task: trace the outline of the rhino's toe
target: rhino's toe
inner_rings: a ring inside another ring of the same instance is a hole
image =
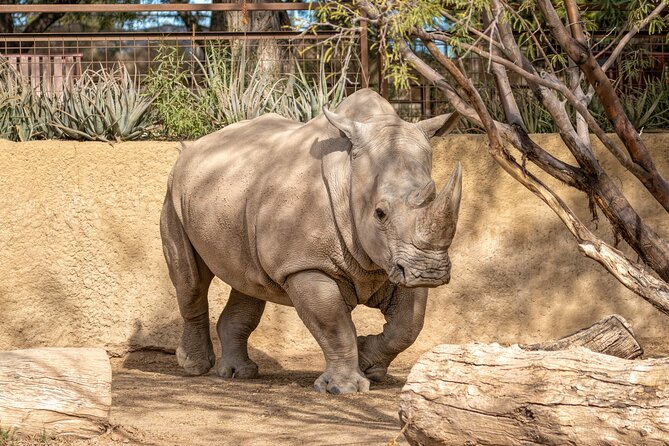
[[[369,391],[370,384],[369,380],[359,373],[344,374],[330,373],[326,372],[317,379],[314,384],[314,391],[321,393],[342,394],[347,393],[364,392]]]
[[[256,363],[251,360],[237,363],[221,361],[217,369],[217,373],[220,377],[224,378],[253,379],[258,377],[258,367]]]

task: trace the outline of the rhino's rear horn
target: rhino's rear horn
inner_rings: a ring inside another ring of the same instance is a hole
[[[421,210],[421,214],[417,220],[417,229],[418,235],[431,245],[436,246],[448,246],[452,240],[456,228],[462,192],[462,172],[461,163],[458,161],[446,184],[431,204]]]

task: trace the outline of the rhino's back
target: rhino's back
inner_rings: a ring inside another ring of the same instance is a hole
[[[325,125],[319,121],[303,124],[274,115],[266,115],[254,120],[242,122],[201,138],[183,151],[173,169],[171,184],[171,196],[180,219],[193,246],[214,273],[235,288],[249,295],[281,303],[290,303],[280,286],[288,275],[304,269],[326,269],[330,267],[331,247],[337,240],[326,190],[322,178],[319,157],[310,150]]]

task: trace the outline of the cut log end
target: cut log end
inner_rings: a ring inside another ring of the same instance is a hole
[[[6,430],[10,429],[20,434],[32,435],[45,433],[51,436],[65,436],[81,438],[90,438],[105,432],[108,426],[111,403],[111,366],[105,350],[94,348],[42,348],[35,349],[0,352],[0,427]]]

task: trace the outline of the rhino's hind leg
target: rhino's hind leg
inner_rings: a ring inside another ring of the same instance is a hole
[[[424,288],[415,288],[409,289],[396,286],[392,286],[386,297],[379,303],[378,307],[382,312],[386,320],[382,333],[376,335],[362,336],[358,337],[359,362],[361,369],[370,380],[379,381],[385,377],[388,367],[398,354],[413,344],[423,327],[428,291]]]
[[[356,332],[349,309],[340,293],[338,286],[331,278],[317,271],[306,271],[290,276],[286,283],[286,289],[298,314],[322,349],[326,360],[326,371],[315,381],[314,387],[317,392],[328,392],[334,394],[369,391],[369,380],[362,374],[358,365],[358,355],[356,341]]]
[[[248,338],[259,323],[265,307],[265,301],[248,296],[236,290],[232,289],[227,303],[219,318],[217,325],[217,330],[221,343],[222,354],[217,369],[217,375],[226,378],[233,378],[250,379],[258,376],[258,365],[248,357]]]
[[[209,371],[216,362],[209,330],[208,291],[213,275],[192,246],[174,210],[168,197],[161,212],[161,235],[164,254],[166,259],[171,280],[175,288],[180,312],[184,321],[183,332],[180,343],[176,350],[177,361],[189,375],[200,375]]]

